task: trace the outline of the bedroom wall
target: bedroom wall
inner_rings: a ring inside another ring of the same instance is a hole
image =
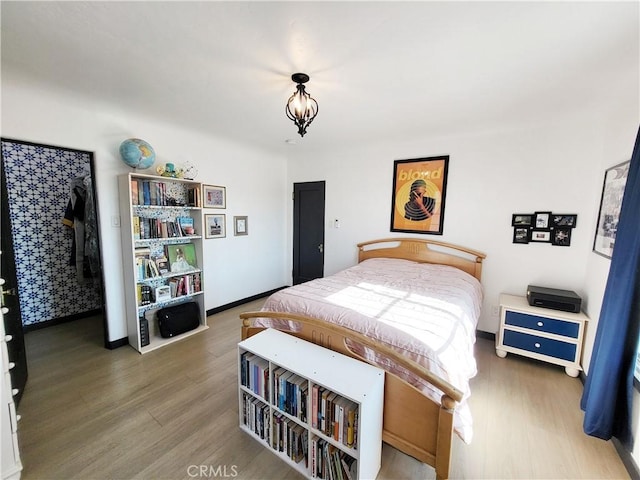
[[[330,274],[356,262],[356,243],[369,239],[402,236],[389,230],[390,218],[393,160],[449,154],[450,158],[443,236],[425,236],[477,249],[488,254],[483,268],[484,306],[478,329],[495,333],[498,328],[497,305],[500,292],[524,295],[528,283],[573,290],[586,297],[584,284],[593,231],[593,221],[599,196],[603,145],[603,131],[594,114],[582,111],[579,115],[554,118],[542,125],[525,125],[498,130],[421,139],[411,143],[395,144],[379,142],[357,149],[335,149],[329,152],[292,151],[289,166],[289,183],[326,180],[326,216],[325,273]],[[548,244],[512,244],[511,217],[513,213],[533,212],[538,210],[578,214],[577,228],[573,232],[570,247],[559,247]],[[340,229],[332,227],[335,218],[340,220]]]
[[[189,160],[198,166],[198,181],[227,187],[227,210],[214,212],[227,214],[227,238],[205,240],[204,266],[206,273],[205,308],[210,309],[279,287],[289,281],[285,271],[285,237],[286,163],[283,157],[229,143],[205,132],[187,131],[169,121],[147,118],[130,111],[126,112],[62,90],[55,91],[33,79],[14,75],[11,69],[3,65],[2,78],[2,136],[11,138],[92,151],[95,155],[97,200],[98,204],[110,342],[126,337],[124,314],[120,229],[112,225],[112,219],[119,219],[117,175],[131,170],[119,158],[118,147],[124,138],[139,137],[148,141],[155,149],[158,163],[172,162],[178,165]],[[249,236],[233,237],[232,215],[247,215],[249,220]]]

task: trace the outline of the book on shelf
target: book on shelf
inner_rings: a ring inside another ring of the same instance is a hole
[[[136,248],[134,252],[135,256],[136,276],[137,280],[143,280],[147,278],[147,263],[149,259],[150,255],[150,248]]]
[[[132,227],[134,240],[140,240],[141,238],[140,223],[140,217],[138,216],[133,216],[132,219]]]
[[[183,236],[195,235],[194,220],[191,216],[187,216],[176,217],[176,222],[179,227]]]
[[[187,205],[194,207],[200,207],[202,202],[201,197],[201,192],[199,187],[194,186],[188,188],[187,193]]]
[[[131,200],[133,205],[135,205],[139,203],[139,193],[138,189],[139,187],[139,183],[138,179],[133,179],[133,177],[130,181]]]
[[[148,305],[154,302],[153,292],[151,286],[143,284],[137,284],[138,304],[139,306],[143,306]]]
[[[162,275],[166,274],[170,272],[170,269],[169,262],[166,256],[162,255],[155,258],[155,261],[159,274]]]

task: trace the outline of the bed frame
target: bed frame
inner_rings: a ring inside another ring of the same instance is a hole
[[[435,468],[437,480],[448,478],[450,465],[453,430],[453,415],[456,405],[462,398],[462,392],[413,361],[409,360],[387,346],[354,331],[316,319],[289,313],[260,311],[242,313],[242,340],[264,329],[251,326],[251,318],[277,318],[295,321],[301,330],[288,333],[349,356],[371,363],[362,357],[351,347],[355,344],[366,347],[400,364],[409,371],[441,390],[443,394],[439,404],[430,399],[413,386],[397,376],[387,374],[385,378],[385,392],[383,422],[383,441],[403,452]],[[480,280],[482,265],[485,254],[474,250],[438,241],[412,238],[389,238],[359,243],[358,261],[376,257],[407,259],[423,263],[451,265],[468,273]]]

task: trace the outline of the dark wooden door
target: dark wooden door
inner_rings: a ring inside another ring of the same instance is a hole
[[[18,293],[18,288],[9,211],[4,164],[4,159],[0,164],[0,212],[1,243],[0,264],[0,273],[3,283],[0,287],[2,291],[1,303],[5,310],[3,316],[6,335],[10,335],[12,339],[7,342],[8,356],[11,368],[10,373],[13,389],[19,390],[14,396],[14,402],[17,408],[21,399],[27,380],[28,373],[26,353]]]
[[[293,284],[299,284],[313,279],[322,277],[324,273],[324,240],[325,196],[325,181],[294,183],[293,234]]]

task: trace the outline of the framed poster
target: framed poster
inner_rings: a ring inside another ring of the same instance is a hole
[[[392,200],[391,219],[390,230],[396,232],[405,232],[442,235],[444,218],[447,177],[449,156],[432,157],[394,161]]]
[[[168,259],[170,267],[170,272],[175,273],[184,272],[196,269],[198,264],[196,254],[195,245],[191,243],[186,243],[182,244],[174,244],[166,246],[166,255]]]
[[[203,204],[205,208],[218,208],[222,209],[226,208],[226,188],[223,186],[203,185]]]
[[[248,216],[234,216],[234,235],[237,236],[248,235]]]
[[[226,235],[226,227],[225,229],[226,215],[224,214],[205,214],[205,239],[220,238],[224,238]]]
[[[614,247],[622,200],[627,179],[630,164],[630,160],[609,168],[605,173],[599,211],[594,240],[593,251],[598,254],[611,259]]]

